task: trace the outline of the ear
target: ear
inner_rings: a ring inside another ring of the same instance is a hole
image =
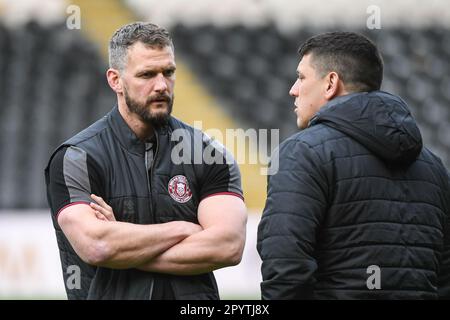
[[[119,94],[123,93],[122,82],[121,80],[119,71],[115,69],[109,68],[106,73],[107,80],[110,87],[111,87],[113,91]]]
[[[339,76],[335,71],[329,73],[326,77],[326,82],[325,99],[330,100],[339,95],[340,88],[341,84],[341,80]]]

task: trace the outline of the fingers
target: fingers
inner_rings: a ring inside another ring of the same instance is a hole
[[[90,203],[90,207],[93,209],[95,214],[98,219],[106,221],[114,221],[114,219],[110,213],[101,207],[94,203]]]
[[[112,208],[100,197],[94,194],[91,194],[91,198],[101,206],[106,209],[112,211]]]
[[[95,211],[97,216],[97,213],[103,216],[108,221],[116,221],[113,210],[112,209],[102,198],[93,194],[91,194],[91,198],[97,203],[91,202],[90,204],[91,208]]]
[[[115,221],[115,217],[113,212],[112,211],[98,205],[98,204],[92,202],[91,201],[90,206],[93,210],[97,212],[103,216],[109,221]]]
[[[102,214],[98,211],[96,210],[94,210],[94,212],[96,216],[97,219],[104,221],[108,221],[108,219]]]

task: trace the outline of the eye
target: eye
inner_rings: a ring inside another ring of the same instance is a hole
[[[170,77],[174,75],[175,71],[175,69],[168,69],[164,71],[163,74],[166,77]]]
[[[142,74],[141,75],[140,77],[148,79],[149,78],[151,78],[155,76],[155,72],[149,72],[151,71],[147,72],[146,72]]]

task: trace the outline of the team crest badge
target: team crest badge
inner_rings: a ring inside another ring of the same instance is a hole
[[[184,175],[177,175],[170,179],[169,183],[168,184],[168,191],[171,197],[176,201],[180,203],[184,203],[188,201],[192,198],[192,193],[189,187],[189,185],[187,179]]]

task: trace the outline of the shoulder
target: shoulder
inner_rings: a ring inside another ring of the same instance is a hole
[[[105,132],[109,127],[107,119],[108,114],[80,132],[63,143],[62,145],[70,145],[81,146],[84,144],[88,144],[96,139],[100,138],[101,134]]]
[[[190,143],[191,152],[196,152],[201,148],[196,148],[195,146],[201,145],[202,153],[206,147],[207,149],[206,151],[208,154],[218,152],[221,156],[221,157],[225,158],[228,164],[234,164],[234,158],[230,152],[227,149],[218,139],[212,138],[206,133],[201,130],[201,128],[194,127],[174,117],[171,117],[169,124],[173,140],[176,140],[183,136],[182,142],[185,143],[184,139],[187,138]],[[204,156],[205,154],[201,155]]]
[[[196,129],[190,125],[173,116],[171,116],[169,122],[169,126],[172,131],[179,129],[185,129],[189,131],[190,132],[194,132],[195,130],[199,131],[201,130]]]
[[[202,131],[202,127],[198,128],[199,127],[192,126],[172,116],[170,119],[169,124],[170,130],[172,131],[172,135],[175,132],[181,132],[183,136],[184,135],[188,135],[191,137],[195,138],[200,137],[203,141],[203,142],[211,140],[212,139],[206,139],[210,137],[206,134],[206,133]],[[201,121],[200,124],[201,126]]]
[[[429,149],[427,147],[423,147],[421,154],[419,155],[419,159],[426,161],[435,166],[441,170],[445,171],[446,170],[444,165],[441,159]]]
[[[422,163],[422,167],[425,166],[432,168],[433,175],[432,175],[435,179],[439,179],[439,181],[450,193],[450,172],[446,168],[443,163],[441,159],[431,151],[428,148],[424,147],[422,151],[417,160]]]
[[[64,157],[70,156],[70,157],[82,155],[87,158],[89,154],[89,158],[95,157],[96,154],[101,154],[101,148],[98,147],[104,144],[100,143],[102,139],[102,135],[105,134],[108,128],[107,116],[105,116],[88,127],[67,140],[57,147],[52,153],[48,162],[47,169],[55,159],[62,163]]]
[[[49,161],[48,165],[46,169],[53,173],[62,172],[68,173],[71,172],[88,172],[88,171],[92,173],[99,169],[97,162],[82,148],[75,146],[71,145],[71,146],[64,145],[56,150]]]
[[[294,134],[281,143],[279,147],[280,152],[287,153],[293,153],[297,151],[305,148],[313,150],[320,153],[324,146],[329,147],[332,142],[346,137],[343,133],[322,124],[318,124],[298,132]]]

